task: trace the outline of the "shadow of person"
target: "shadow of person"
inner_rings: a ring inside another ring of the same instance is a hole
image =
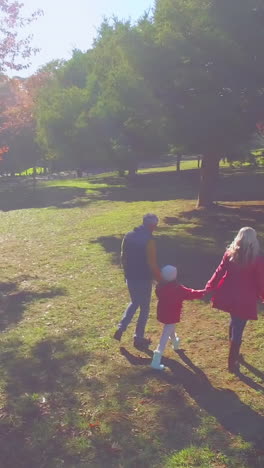
[[[247,385],[253,389],[264,394],[264,386],[261,385],[257,383],[252,379],[249,377],[245,375],[240,372],[237,375],[238,378],[246,385]]]
[[[182,349],[176,353],[185,365],[176,360],[164,357],[162,361],[165,366],[170,369],[171,373],[164,371],[157,371],[153,370],[157,378],[172,385],[177,385],[181,384],[189,395],[197,404],[201,408],[211,415],[214,416],[225,430],[235,435],[240,435],[246,442],[252,442],[258,447],[263,447],[264,422],[264,418],[258,413],[241,401],[235,392],[226,388],[214,388],[205,373],[193,363]],[[150,365],[151,359],[133,355],[124,348],[120,348],[121,353],[132,365]]]
[[[261,385],[257,383],[249,377],[240,372],[236,375],[242,382],[257,391],[264,393],[264,387]],[[202,374],[203,374],[203,378],[207,378],[201,369],[197,368],[192,362],[186,355],[183,350],[178,350],[177,353],[185,364],[186,364],[195,371],[197,375]],[[253,367],[252,365],[253,369],[256,369]]]
[[[240,356],[240,364],[252,373],[257,377],[261,379],[264,383],[264,373],[247,362],[245,360],[243,356],[241,354]]]
[[[124,347],[120,347],[120,352],[127,360],[130,364],[138,366],[136,365],[150,365],[152,358],[153,352],[149,350],[146,350],[147,354],[148,354],[152,357],[150,358],[144,358],[140,356],[136,356],[132,354]]]

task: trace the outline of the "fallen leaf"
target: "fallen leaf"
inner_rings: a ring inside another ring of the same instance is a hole
[[[89,425],[90,429],[96,429],[100,428],[100,422],[96,422],[94,423],[90,423]]]

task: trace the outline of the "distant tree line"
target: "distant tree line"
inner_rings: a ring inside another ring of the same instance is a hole
[[[248,149],[257,135],[263,134],[264,108],[264,0],[188,0],[157,0],[152,12],[143,16],[135,24],[117,19],[105,20],[101,26],[92,48],[86,52],[74,50],[70,61],[56,61],[48,64],[33,77],[15,82],[2,78],[0,92],[6,96],[1,119],[1,134],[3,145],[11,149],[2,156],[2,167],[15,161],[13,169],[43,160],[51,162],[61,168],[82,170],[100,167],[114,168],[134,174],[142,161],[153,160],[173,148],[176,154],[202,154],[201,181],[198,206],[207,206],[212,203],[215,184],[221,159],[229,155],[239,158]],[[18,123],[21,106],[24,106],[24,116],[14,131],[13,121]],[[10,108],[16,117],[10,120]],[[26,156],[30,161],[21,162]]]

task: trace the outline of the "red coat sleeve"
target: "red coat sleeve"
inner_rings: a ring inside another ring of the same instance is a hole
[[[181,289],[182,299],[185,300],[191,300],[198,299],[202,298],[205,294],[205,290],[195,290],[190,288],[184,287],[186,286],[181,285]]]
[[[229,262],[229,257],[227,253],[225,253],[220,264],[211,278],[207,283],[206,286],[206,291],[212,290],[216,288],[219,282],[223,277],[225,274],[226,273]]]

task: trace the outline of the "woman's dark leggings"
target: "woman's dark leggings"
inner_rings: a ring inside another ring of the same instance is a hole
[[[240,345],[241,345],[243,332],[247,322],[247,320],[241,319],[235,316],[231,315],[231,318],[229,328],[229,339],[234,342]]]

